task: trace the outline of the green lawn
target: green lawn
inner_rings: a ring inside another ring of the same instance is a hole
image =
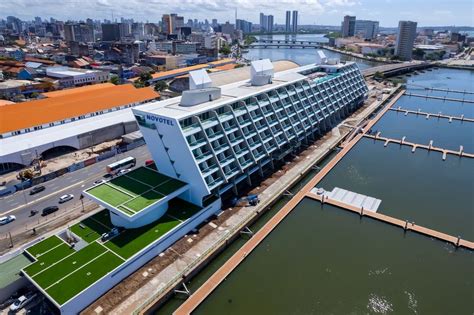
[[[126,174],[113,179],[110,181],[91,188],[87,190],[88,193],[115,208],[130,216],[157,202],[163,198],[186,185],[186,183],[180,181],[159,173],[149,168],[141,167]]]
[[[126,176],[134,178],[151,186],[157,186],[171,178],[167,176],[159,173],[147,168],[143,167],[142,167],[126,174],[128,175]]]
[[[169,202],[169,209],[163,217],[153,223],[140,228],[132,229],[125,229],[122,233],[103,244],[96,241],[102,233],[109,231],[112,227],[108,210],[101,211],[71,227],[74,233],[90,244],[77,251],[70,249],[68,245],[56,236],[51,237],[31,247],[37,255],[38,261],[22,269],[60,305],[66,302],[124,262],[119,256],[127,259],[161,237],[200,210],[201,208],[180,199],[175,198]],[[151,196],[146,196],[152,200],[160,194],[155,193]],[[51,247],[55,249],[47,252]]]
[[[187,219],[193,215],[201,210],[202,210],[202,208],[193,204],[187,202],[181,199],[180,199],[174,198],[176,199],[172,199],[169,203],[169,207],[166,213],[174,217],[183,221]]]
[[[40,254],[62,243],[64,243],[60,238],[55,235],[52,236],[28,248],[28,252],[33,256],[35,257]]]
[[[61,305],[104,276],[118,266],[124,262],[118,257],[111,252],[107,252],[82,268],[72,273],[57,284],[55,284],[45,291],[53,298],[53,299]]]
[[[127,259],[129,258],[152,242],[156,240],[176,226],[181,222],[166,215],[153,223],[139,228],[126,230],[116,237],[105,243],[104,245],[114,252]]]
[[[75,252],[73,248],[72,250],[67,244],[63,243],[62,244],[40,256],[37,256],[37,262],[34,263],[23,269],[31,276],[35,275],[41,271],[46,269],[61,259]]]
[[[109,204],[115,207],[133,198],[131,196],[126,194],[112,187],[105,183],[90,189],[87,192],[99,199],[100,199]]]
[[[97,242],[93,242],[86,247],[76,252],[72,255],[66,258],[55,265],[51,268],[47,269],[33,277],[33,278],[42,288],[46,288],[65,277],[69,274],[80,268],[84,265],[88,263],[98,256],[106,251],[106,248]]]
[[[164,197],[163,195],[154,191],[149,191],[144,194],[124,204],[127,207],[133,210],[133,211],[138,212],[152,204],[158,201]]]
[[[120,190],[125,191],[131,194],[132,195],[139,195],[151,189],[152,187],[148,185],[143,184],[126,175],[115,178],[107,184],[117,188],[117,186]]]
[[[179,181],[175,179],[170,179],[170,180],[158,186],[153,189],[154,190],[161,193],[161,194],[166,195],[170,194],[173,192],[186,185],[186,183]]]

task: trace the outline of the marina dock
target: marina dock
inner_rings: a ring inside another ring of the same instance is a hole
[[[462,247],[473,250],[474,248],[474,243],[460,238],[456,237],[431,229],[417,225],[411,222],[401,220],[384,214],[371,211],[368,211],[362,207],[358,207],[333,199],[327,197],[323,195],[319,195],[309,191],[306,196],[315,200],[317,200],[323,204],[328,204],[353,212],[358,213],[361,217],[364,216],[368,217],[396,226],[400,227],[406,231],[412,231],[456,245],[454,246]]]
[[[413,154],[417,148],[424,149],[430,151],[434,151],[439,152],[443,154],[442,158],[445,160],[448,154],[449,154],[461,157],[474,158],[474,154],[470,153],[465,153],[462,145],[459,150],[460,151],[451,150],[433,146],[433,140],[427,145],[423,144],[419,144],[407,141],[405,141],[405,136],[401,139],[396,139],[383,137],[379,135],[381,133],[378,133],[375,135],[364,134],[364,137],[369,138],[376,140],[383,141],[385,147],[391,143],[408,146],[412,147]]]
[[[436,96],[424,95],[407,92],[405,95],[408,96],[418,97],[428,99],[435,99],[447,101],[453,101],[466,103],[470,103],[474,104],[474,100],[466,99],[462,99],[446,97],[447,96],[442,97]]]
[[[438,118],[449,119],[449,122],[452,122],[454,120],[458,120],[462,122],[466,121],[467,122],[474,122],[474,118],[467,118],[463,116],[465,115],[457,116],[452,116],[440,113],[433,113],[423,112],[420,110],[417,111],[413,110],[406,109],[399,107],[397,108],[391,108],[390,110],[404,113],[405,115],[412,114],[424,116],[428,119],[432,117],[433,118]]]

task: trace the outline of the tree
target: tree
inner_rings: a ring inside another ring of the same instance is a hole
[[[229,55],[231,52],[231,50],[229,46],[227,45],[225,45],[221,47],[219,51],[219,53],[225,55]]]
[[[383,72],[377,71],[376,73],[375,71],[374,78],[377,79],[383,79],[385,76]]]
[[[247,35],[244,40],[244,45],[248,46],[255,42],[256,40],[257,42],[257,38],[255,36]]]
[[[142,72],[137,80],[135,81],[134,85],[136,88],[140,88],[151,85],[150,84],[149,81],[150,80],[152,79],[152,75],[148,72]]]
[[[415,48],[413,51],[413,55],[415,58],[416,59],[420,59],[420,60],[424,58],[425,52],[424,50],[419,48]]]
[[[168,88],[168,84],[164,81],[158,81],[154,87],[154,90],[158,92],[160,92]]]
[[[121,84],[120,83],[120,81],[118,76],[112,76],[110,80],[111,83],[115,85]]]

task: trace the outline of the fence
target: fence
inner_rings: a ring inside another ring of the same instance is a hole
[[[116,154],[123,153],[141,146],[145,144],[145,141],[142,139],[125,146],[119,147],[120,148],[114,147],[108,151],[106,151],[95,157],[79,162],[72,164],[69,166],[53,172],[21,182],[9,188],[6,188],[0,191],[0,196],[6,195],[24,189],[49,181],[55,178],[63,175],[67,173],[73,172],[96,163],[115,156]]]

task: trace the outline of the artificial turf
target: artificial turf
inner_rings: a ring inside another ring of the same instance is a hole
[[[76,270],[80,268],[94,259],[107,250],[104,246],[96,242],[93,242],[84,248],[76,252],[72,255],[60,261],[52,268],[47,269],[36,275],[32,278],[43,288],[47,288]]]
[[[126,176],[121,176],[114,179],[107,184],[110,185],[121,190],[129,193],[132,195],[140,195],[147,191],[151,189],[152,187],[146,184],[144,184],[133,179],[133,177],[128,176],[124,175]]]
[[[161,218],[153,223],[136,229],[128,229],[104,244],[108,248],[123,257],[127,259],[129,258],[154,241],[158,239],[172,229],[178,225],[180,221],[165,215]]]
[[[157,186],[170,179],[171,178],[167,176],[159,173],[147,168],[143,167],[142,167],[126,174],[127,177],[131,177],[137,180],[145,183],[151,186]]]
[[[85,241],[89,243],[99,238],[102,234],[107,232],[111,230],[113,226],[110,221],[110,215],[108,210],[104,210],[99,212],[92,216],[87,218],[71,227],[70,230],[79,237]]]
[[[136,213],[155,203],[161,199],[186,185],[186,183],[180,181],[159,173],[147,167],[141,167],[128,173],[113,179],[106,183],[101,184],[87,190],[88,193],[132,217]]]
[[[31,276],[35,275],[43,270],[48,268],[59,260],[65,257],[74,253],[75,251],[69,247],[65,242],[60,245],[41,255],[36,257],[37,261],[23,269]]]
[[[32,247],[36,253],[45,253],[37,257],[38,261],[23,269],[23,270],[59,304],[63,304],[123,263],[124,259],[128,259],[161,237],[200,210],[202,209],[179,198],[174,198],[169,203],[169,209],[163,217],[148,225],[134,229],[126,229],[117,236],[103,243],[97,240],[103,232],[109,231],[113,226],[110,220],[110,213],[106,210],[99,212],[75,225],[70,229],[78,236],[90,243],[87,246],[77,251],[71,249],[57,237],[53,236],[56,240],[45,240],[43,244],[38,243]],[[57,245],[58,251],[52,250],[47,252],[48,246]],[[67,253],[62,251],[67,248]]]
[[[60,238],[55,235],[52,236],[28,248],[28,251],[34,258],[42,253],[47,251],[63,242]]]
[[[141,210],[158,201],[164,197],[163,195],[152,190],[151,190],[142,195],[138,196],[135,198],[124,204],[126,207],[136,212],[138,212]]]
[[[134,197],[120,191],[106,183],[97,186],[92,188],[86,191],[97,198],[102,200],[112,206],[117,206],[129,200]]]
[[[57,303],[61,305],[82,291],[101,278],[121,264],[123,261],[111,252],[107,252],[102,255],[89,263],[81,268],[70,274],[61,281],[49,287],[46,291]]]
[[[153,190],[158,192],[164,195],[167,195],[177,190],[186,185],[185,183],[174,179],[170,179],[170,180],[154,188]]]

